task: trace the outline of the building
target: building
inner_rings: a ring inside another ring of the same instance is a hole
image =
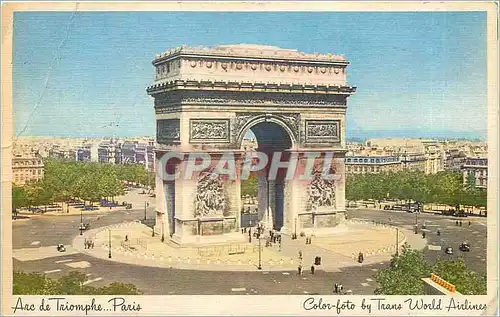
[[[90,146],[84,146],[76,150],[76,159],[77,161],[86,162],[90,162],[91,160],[91,150]]]
[[[52,158],[62,159],[75,160],[76,160],[76,150],[72,149],[65,148],[57,144],[54,144],[48,151],[48,156]]]
[[[158,157],[172,151],[187,153],[205,152],[216,158],[231,150],[240,156],[244,136],[251,130],[255,136],[260,150],[269,154],[290,150],[300,155],[321,149],[331,152],[342,177],[344,172],[345,144],[345,125],[347,100],[357,89],[347,84],[347,67],[350,63],[342,56],[330,54],[310,54],[295,50],[261,45],[241,44],[212,47],[179,47],[158,55],[153,62],[156,74],[154,82],[146,91],[154,98],[158,146],[156,150]],[[157,203],[156,229],[161,236],[169,237],[178,244],[200,244],[210,241],[241,241],[239,232],[241,221],[241,183],[232,181],[224,177],[208,177],[207,172],[195,176],[166,182],[159,174],[156,181]],[[306,182],[297,178],[286,180],[284,174],[270,182],[262,172],[258,176],[258,219],[268,230],[275,229],[287,234],[328,232],[345,220],[345,176],[329,182],[323,179],[317,169],[314,180]],[[183,160],[170,165],[174,169],[188,161],[188,155]],[[209,197],[214,203],[207,204],[204,197]]]
[[[462,168],[463,174],[463,180],[464,184],[467,184],[469,177],[474,176],[475,180],[475,187],[482,188],[487,188],[488,168],[488,162],[487,158],[477,157],[478,158],[468,157],[465,162]]]
[[[423,142],[424,146],[425,156],[425,174],[435,174],[443,170],[443,157],[441,149],[437,142],[429,141],[431,142]]]
[[[444,169],[447,170],[451,171],[462,172],[463,167],[466,161],[467,157],[465,153],[456,148],[452,149],[449,149],[444,151],[444,158],[445,156],[444,163]]]
[[[44,166],[42,158],[38,156],[27,156],[15,155],[12,160],[13,176],[13,183],[17,185],[23,185],[31,181],[36,181],[42,179],[44,174]]]
[[[401,162],[399,157],[395,156],[349,156],[345,158],[346,172],[356,174],[376,173],[385,172],[395,172],[400,171],[402,167]]]
[[[407,170],[416,170],[424,172],[426,172],[427,161],[426,154],[424,153],[414,153],[416,152],[410,153],[406,153],[406,152],[401,155],[400,156],[402,167],[402,169]]]
[[[97,152],[98,154],[98,162],[115,164],[116,162],[116,144],[111,140],[109,141],[104,141],[99,144]]]
[[[120,163],[123,164],[132,164],[136,163],[136,143],[132,141],[124,141],[120,149]]]

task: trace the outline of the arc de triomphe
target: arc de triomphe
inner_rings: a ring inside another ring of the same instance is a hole
[[[297,178],[268,180],[264,172],[259,174],[259,220],[272,222],[271,226],[287,234],[311,230],[332,230],[345,216],[345,120],[347,99],[356,89],[347,85],[346,68],[349,63],[343,56],[310,54],[270,46],[242,45],[220,45],[214,48],[200,48],[180,47],[156,56],[153,64],[156,69],[155,83],[146,90],[154,99],[157,128],[156,162],[160,164],[161,156],[170,151],[185,153],[205,152],[216,158],[229,151],[242,156],[241,142],[249,129],[256,135],[259,151],[271,154],[276,151],[298,154],[298,166],[304,165],[308,152],[333,153],[334,171],[339,177],[335,181],[325,182],[318,178],[306,181]],[[157,172],[156,181],[156,221],[155,232],[180,244],[199,243],[236,239],[240,235],[241,180],[212,179],[201,173],[194,178],[165,181]],[[174,170],[182,168],[178,160],[167,167]],[[317,204],[316,195],[331,195]],[[216,203],[207,204],[207,197],[216,197]]]

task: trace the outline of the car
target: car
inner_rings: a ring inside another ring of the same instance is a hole
[[[385,205],[383,209],[386,210],[390,210],[391,208],[391,206],[387,205]]]
[[[57,251],[61,252],[65,252],[66,250],[64,245],[62,244],[58,244],[57,247]]]
[[[90,228],[90,224],[89,223],[85,223],[84,225],[84,223],[80,223],[79,230],[88,230]]]
[[[464,242],[465,243],[460,244],[459,249],[460,251],[465,252],[469,252],[470,250],[470,246],[469,244]]]
[[[453,249],[451,247],[448,247],[445,249],[445,253],[451,255],[453,254]]]

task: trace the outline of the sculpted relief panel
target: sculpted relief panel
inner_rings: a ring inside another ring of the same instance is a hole
[[[230,143],[230,136],[229,119],[190,119],[190,143],[202,143],[206,142],[219,143]]]
[[[331,143],[340,142],[340,120],[306,120],[305,125],[306,143]]]
[[[316,168],[313,172],[313,179],[308,187],[308,196],[307,207],[306,207],[308,211],[314,211],[319,209],[322,207],[335,207],[335,184],[333,180],[327,180],[322,177],[322,169]]]
[[[223,216],[227,208],[227,203],[223,183],[219,177],[212,177],[212,173],[205,173],[200,176],[197,185],[197,190],[195,200],[195,206],[194,215],[195,217],[216,216]]]
[[[161,144],[167,144],[176,143],[180,142],[180,119],[161,119],[157,121],[157,142]]]

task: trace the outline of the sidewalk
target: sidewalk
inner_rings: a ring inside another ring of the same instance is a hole
[[[220,271],[256,271],[259,264],[259,247],[257,239],[252,238],[252,243],[238,243],[193,247],[181,247],[173,243],[166,237],[163,243],[159,235],[152,236],[152,229],[138,222],[131,222],[117,225],[89,230],[82,236],[77,236],[73,242],[73,248],[92,256],[118,262],[146,266],[185,269]],[[322,264],[317,268],[327,271],[338,271],[343,267],[358,265],[357,260],[358,252],[363,252],[365,257],[364,265],[390,260],[391,255],[395,253],[395,235],[396,229],[381,225],[377,226],[367,223],[349,221],[345,232],[335,235],[323,237],[312,237],[312,244],[306,245],[303,237],[293,241],[289,236],[282,235],[282,246],[280,251],[278,244],[266,247],[265,239],[261,239],[261,265],[265,271],[283,271],[296,270],[300,263],[306,270],[313,263],[316,256],[321,256]],[[400,228],[398,241],[400,246],[411,239],[417,248],[418,243],[425,245],[425,240],[413,241],[414,237],[407,239],[410,231]],[[84,249],[84,242],[85,238],[94,240],[95,247],[91,249]],[[111,239],[111,259],[109,259],[109,244]],[[299,251],[302,251],[302,260],[299,259]],[[128,238],[127,243],[124,236]]]
[[[132,222],[118,225],[90,230],[82,236],[77,236],[73,242],[73,247],[81,252],[98,258],[109,259],[109,230],[111,230],[111,252],[113,257],[109,260],[130,264],[145,266],[170,268],[221,271],[256,271],[259,263],[258,245],[247,243],[239,243],[227,245],[220,245],[197,247],[179,247],[166,239],[162,243],[159,236],[152,237],[152,229],[138,222]],[[289,258],[262,246],[261,256],[262,264],[268,270],[287,270],[294,269],[293,261]],[[93,239],[95,243],[95,249],[84,249],[84,240],[87,238]],[[128,236],[129,241],[125,243],[125,235]]]
[[[98,203],[94,203],[94,206],[99,208],[96,210],[84,210],[70,206],[68,207],[66,203],[63,203],[62,210],[54,211],[49,211],[42,213],[34,213],[30,211],[24,210],[21,211],[17,214],[24,216],[32,217],[33,216],[70,216],[79,215],[83,212],[83,215],[88,215],[101,214],[111,212],[121,211],[126,210],[126,206],[108,207],[101,207]],[[143,209],[145,204],[149,204],[149,207],[155,207],[155,198],[148,195],[140,194],[142,191],[142,189],[133,189],[124,195],[115,197],[115,201],[116,201],[120,204],[123,202],[131,203],[133,209]],[[39,208],[43,210],[45,208],[41,207]]]

